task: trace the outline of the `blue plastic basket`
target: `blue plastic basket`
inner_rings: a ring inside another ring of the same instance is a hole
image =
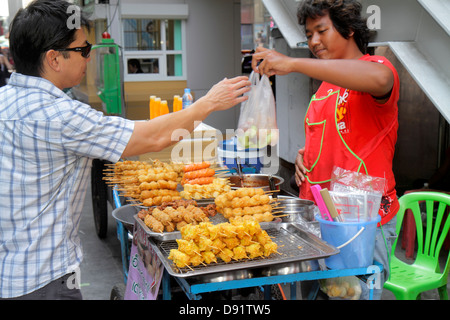
[[[263,161],[265,154],[265,149],[237,149],[237,140],[234,136],[234,138],[228,140],[224,140],[222,144],[218,148],[218,153],[219,161],[229,169],[231,174],[236,173],[237,171],[237,157],[239,157],[241,164],[243,173],[260,173],[263,166]]]

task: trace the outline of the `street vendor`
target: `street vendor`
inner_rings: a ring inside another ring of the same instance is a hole
[[[78,231],[82,209],[90,175],[92,159],[103,159],[115,163],[121,158],[161,150],[176,142],[171,139],[172,132],[179,128],[192,131],[196,123],[203,121],[211,112],[228,109],[247,99],[243,94],[251,89],[247,76],[225,79],[215,85],[189,108],[148,121],[133,121],[119,117],[107,116],[78,101],[72,100],[62,90],[78,85],[84,77],[92,45],[88,43],[84,27],[89,30],[89,21],[81,14],[79,28],[69,28],[68,20],[74,12],[68,7],[74,5],[64,0],[35,0],[16,14],[10,28],[10,46],[16,69],[7,85],[0,89],[0,129],[2,133],[0,159],[0,298],[45,299],[81,299],[81,291],[71,283],[72,272],[78,268],[82,259],[82,250]]]
[[[305,146],[299,150],[295,164],[295,180],[300,189],[300,198],[314,200],[310,186],[318,184],[323,188],[329,188],[334,166],[386,179],[386,186],[379,212],[384,235],[378,230],[374,259],[383,264],[386,277],[388,269],[388,254],[391,245],[390,240],[395,237],[395,216],[399,207],[395,187],[395,180],[392,168],[392,164],[397,136],[398,121],[399,77],[394,67],[385,57],[366,54],[369,38],[369,31],[365,22],[361,16],[361,5],[358,1],[320,0],[306,0],[300,4],[298,12],[299,24],[304,26],[309,48],[316,58],[299,58],[289,57],[275,51],[260,47],[257,48],[252,61],[252,69],[262,74],[271,75],[284,75],[294,72],[302,73],[310,77],[323,81],[311,100],[304,119],[305,135]],[[378,299],[381,293],[378,289]]]

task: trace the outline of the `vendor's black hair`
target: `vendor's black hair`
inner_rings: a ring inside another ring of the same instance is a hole
[[[73,26],[74,11],[69,8],[72,4],[64,0],[35,0],[29,4],[26,8],[20,9],[14,18],[10,26],[10,50],[15,66],[17,72],[26,75],[41,77],[43,59],[47,51],[53,49],[63,49],[68,47],[75,39],[75,33],[78,29]],[[79,23],[79,27],[84,27],[90,31],[89,21],[79,9],[79,15],[77,19]],[[69,54],[68,52],[61,52],[66,59]]]
[[[362,53],[366,53],[369,40],[372,35],[371,34],[367,26],[366,20],[361,15],[362,6],[360,2],[356,0],[304,0],[299,6],[297,14],[299,25],[306,25],[306,18],[315,18],[324,16],[328,13],[333,24],[336,29],[345,39],[349,39],[351,31],[355,32],[353,36],[358,47]]]

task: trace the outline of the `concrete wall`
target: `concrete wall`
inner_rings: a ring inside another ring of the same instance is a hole
[[[196,98],[205,95],[212,85],[226,77],[230,78],[239,75],[241,71],[240,64],[241,55],[240,50],[240,1],[228,0],[187,0],[189,11],[186,28],[187,48],[187,84],[194,93]],[[240,108],[234,108],[230,110],[218,112],[211,115],[205,122],[225,133],[225,129],[236,129]]]

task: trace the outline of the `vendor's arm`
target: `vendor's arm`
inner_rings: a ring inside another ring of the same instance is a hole
[[[275,51],[262,48],[258,48],[253,56],[252,66],[255,71],[268,76],[277,75],[284,75],[293,72],[302,73],[310,77],[352,90],[368,93],[375,97],[382,97],[389,93],[392,89],[394,82],[394,77],[392,71],[386,66],[380,63],[365,61],[354,59],[325,59],[299,58],[289,57]],[[259,60],[261,63],[257,66]]]
[[[200,98],[189,107],[180,111],[164,115],[148,121],[139,121],[135,122],[135,128],[128,144],[123,152],[122,157],[128,157],[150,152],[157,152],[177,142],[172,140],[172,133],[178,129],[184,129],[183,132],[190,132],[194,130],[196,124],[205,119],[211,112],[229,109],[241,102],[245,101],[248,97],[242,95],[250,90],[250,83],[246,76],[241,76],[230,79],[225,79],[213,86],[206,95]]]

